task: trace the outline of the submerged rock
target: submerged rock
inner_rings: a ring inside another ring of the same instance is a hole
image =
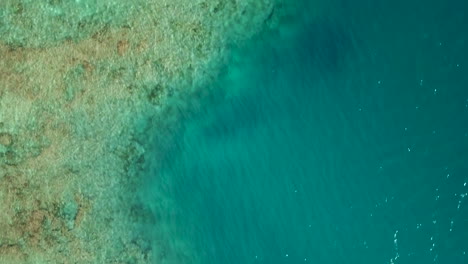
[[[60,213],[61,213],[61,217],[63,218],[68,229],[73,229],[75,225],[75,221],[78,214],[79,208],[79,206],[77,202],[71,196],[67,196],[64,201],[62,205]]]
[[[0,133],[0,145],[2,145],[6,147],[9,147],[13,142],[13,136],[10,134],[5,132],[1,132],[3,133]]]

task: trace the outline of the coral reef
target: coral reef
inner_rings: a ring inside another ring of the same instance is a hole
[[[0,4],[0,213],[0,263],[192,263],[196,257],[182,237],[168,237],[172,225],[135,199],[146,151],[147,126],[155,126],[153,119],[166,119],[167,98],[201,89],[216,76],[225,58],[228,44],[248,38],[262,28],[271,16],[275,3],[267,0],[224,1],[220,0],[193,1],[184,0],[113,1],[7,0]],[[149,222],[161,233],[159,241],[148,241],[140,235],[141,225]]]

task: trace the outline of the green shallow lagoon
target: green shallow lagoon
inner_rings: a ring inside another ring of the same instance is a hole
[[[468,75],[466,43],[468,36],[463,30],[467,25],[466,11],[468,7],[463,1],[333,1],[327,3],[295,1],[285,6],[279,29],[260,34],[241,47],[233,47],[230,60],[208,94],[198,104],[177,108],[182,120],[170,136],[156,139],[166,148],[155,148],[154,162],[160,165],[148,177],[143,199],[150,203],[155,202],[148,195],[161,190],[172,199],[179,211],[172,220],[177,226],[178,234],[194,245],[202,263],[466,263],[468,259],[468,200]],[[170,183],[162,188],[160,182]]]

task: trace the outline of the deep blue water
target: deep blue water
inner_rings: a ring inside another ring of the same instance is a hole
[[[462,1],[428,1],[332,0],[306,4],[297,0],[285,9],[290,13],[282,18],[280,28],[260,34],[241,47],[233,47],[230,62],[198,107],[182,108],[178,127],[155,161],[160,165],[152,176],[171,184],[163,188],[180,210],[174,220],[180,236],[194,246],[203,263],[468,263],[468,69],[466,4]]]

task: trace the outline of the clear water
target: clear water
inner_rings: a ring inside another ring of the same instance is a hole
[[[187,107],[180,110],[183,117],[170,143],[165,142],[164,153],[156,154],[154,162],[161,164],[152,176],[172,183],[165,188],[181,212],[174,219],[180,234],[195,247],[203,263],[468,263],[468,54],[466,50],[467,4],[463,1],[451,0],[411,1],[339,0],[306,2],[296,0],[290,6],[279,30],[263,33],[242,47],[233,47],[231,60],[211,91],[200,103],[201,107]]]

